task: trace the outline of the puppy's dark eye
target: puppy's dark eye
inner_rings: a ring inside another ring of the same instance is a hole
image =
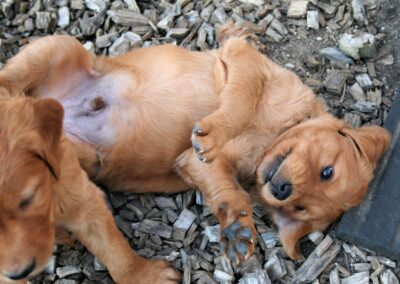
[[[303,211],[306,209],[304,207],[300,205],[296,205],[295,208],[297,211]]]
[[[33,197],[33,195],[27,198],[22,199],[19,204],[19,209],[24,210],[28,208],[31,204],[33,200],[34,195]]]
[[[334,173],[334,170],[332,166],[328,166],[324,168],[323,168],[320,174],[320,177],[322,181],[327,181],[331,179]]]

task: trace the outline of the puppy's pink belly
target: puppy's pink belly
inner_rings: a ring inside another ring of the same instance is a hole
[[[133,120],[133,109],[129,107],[129,102],[121,96],[128,89],[127,85],[129,77],[123,74],[112,74],[97,78],[89,77],[83,78],[77,87],[70,91],[70,95],[63,97],[60,101],[63,106],[65,111],[64,118],[64,129],[68,137],[72,140],[78,142],[83,142],[101,146],[109,146],[115,143],[118,128],[121,123],[128,124]]]

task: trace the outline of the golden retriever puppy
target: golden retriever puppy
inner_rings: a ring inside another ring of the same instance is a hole
[[[52,254],[55,241],[56,228],[61,227],[70,232],[106,265],[113,279],[118,283],[178,283],[179,274],[165,262],[147,260],[135,254],[117,227],[110,211],[107,207],[103,194],[88,178],[86,174],[81,168],[73,146],[62,135],[63,110],[61,105],[52,99],[12,98],[1,97],[0,102],[0,269],[0,283],[26,283],[26,279],[40,272],[47,263]]]
[[[234,260],[241,260],[253,253],[255,236],[250,197],[240,184],[243,180],[258,183],[256,198],[267,206],[279,228],[279,233],[285,249],[290,257],[299,259],[298,240],[311,231],[324,228],[349,208],[358,204],[365,194],[377,162],[389,144],[389,134],[381,127],[367,127],[352,129],[343,122],[329,115],[310,89],[293,73],[277,65],[249,45],[244,39],[234,38],[227,41],[221,49],[207,52],[193,52],[171,45],[137,49],[118,57],[99,57],[89,54],[77,40],[67,36],[52,36],[34,41],[8,62],[0,74],[0,84],[11,92],[24,92],[31,97],[56,98],[65,108],[64,129],[68,138],[73,143],[83,167],[94,181],[106,185],[110,190],[145,192],[177,192],[192,186],[198,187],[221,223],[222,231],[221,248]]]

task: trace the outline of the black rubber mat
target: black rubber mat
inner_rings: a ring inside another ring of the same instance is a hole
[[[335,229],[335,235],[340,238],[359,245],[395,259],[400,260],[400,137],[400,96],[397,95],[384,125],[392,134],[392,142],[389,150],[381,160],[380,164],[375,173],[375,179],[370,183],[369,194],[362,204],[346,213]]]

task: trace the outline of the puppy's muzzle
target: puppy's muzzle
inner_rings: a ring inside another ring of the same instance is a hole
[[[36,265],[35,260],[32,261],[32,262],[25,267],[18,271],[13,272],[9,273],[6,274],[7,277],[12,280],[20,280],[25,278],[29,276],[32,271],[34,270]]]
[[[271,165],[264,173],[264,184],[271,183],[270,189],[273,196],[277,199],[281,201],[287,199],[291,194],[293,190],[293,187],[291,183],[287,181],[280,180],[279,178],[274,178],[278,171],[285,158],[284,156],[278,156]]]

